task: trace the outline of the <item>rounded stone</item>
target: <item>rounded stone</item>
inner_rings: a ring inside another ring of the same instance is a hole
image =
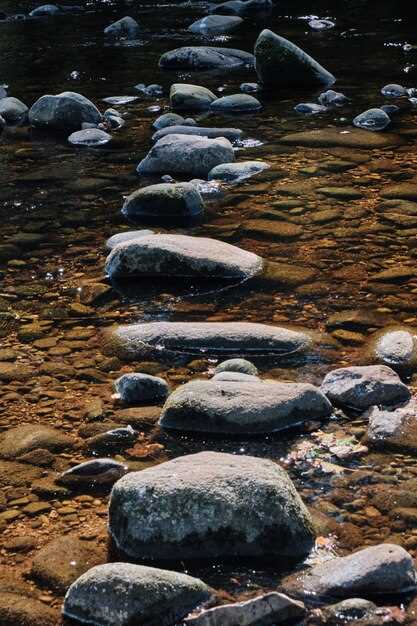
[[[161,56],[159,63],[160,67],[166,69],[186,69],[195,71],[216,69],[221,70],[231,70],[245,67],[254,67],[254,58],[252,54],[236,49],[205,46],[192,47],[183,47],[167,52]]]
[[[208,175],[208,180],[219,180],[227,182],[237,182],[253,176],[271,167],[266,163],[259,161],[246,161],[244,162],[218,165],[211,170]]]
[[[241,93],[239,94],[233,94],[216,99],[211,103],[210,108],[213,112],[235,113],[259,111],[262,107],[261,103],[254,97],[248,94]]]
[[[161,378],[147,374],[137,373],[129,373],[123,375],[115,381],[114,386],[116,392],[119,396],[121,401],[126,404],[139,404],[157,402],[165,400],[169,392],[169,387],[166,381]]]
[[[231,32],[241,25],[243,21],[240,17],[234,16],[210,15],[197,20],[188,27],[188,30],[194,33],[206,35],[215,34],[221,34]]]
[[[381,90],[381,94],[387,97],[393,97],[395,98],[408,95],[407,89],[401,85],[397,84],[386,84]]]
[[[109,509],[109,530],[115,546],[120,553],[131,558],[170,560],[262,556],[300,559],[311,549],[314,536],[310,516],[286,472],[272,461],[252,457],[212,452],[203,452],[198,454],[185,456],[142,471],[129,474],[115,484],[112,492]]]
[[[354,118],[353,123],[356,127],[366,130],[375,131],[380,131],[385,129],[391,122],[390,118],[384,110],[378,108],[374,108],[366,111],[362,113]]]
[[[29,112],[29,121],[33,126],[58,130],[79,130],[84,122],[96,124],[102,121],[102,116],[94,104],[85,97],[77,93],[71,92],[64,92],[58,95],[45,95],[38,99],[31,108]]]
[[[111,486],[127,472],[127,466],[112,459],[104,458],[102,459],[99,458],[81,463],[63,472],[57,479],[57,484],[73,487],[89,487],[93,488],[97,486]]]
[[[215,374],[218,374],[222,372],[233,372],[242,373],[255,376],[258,376],[258,370],[254,364],[249,361],[245,359],[236,358],[234,359],[229,359],[218,364],[215,369]]]
[[[184,119],[182,116],[172,112],[170,112],[162,115],[157,118],[152,124],[154,128],[158,130],[172,126],[178,126],[184,124]]]
[[[205,87],[191,84],[177,83],[171,86],[170,91],[170,103],[172,108],[176,110],[193,110],[197,111],[201,110],[205,110],[209,108],[211,103],[216,100],[215,94]]]
[[[106,242],[106,246],[107,250],[112,250],[116,246],[121,243],[125,243],[136,239],[140,237],[146,236],[154,234],[154,231],[146,229],[141,230],[137,230],[118,233],[110,237]]]
[[[29,110],[27,106],[22,102],[16,98],[12,97],[4,97],[0,99],[0,115],[3,119],[6,125],[11,126],[20,125],[27,121],[28,112]]]
[[[99,146],[105,145],[110,142],[112,138],[110,134],[96,128],[86,129],[74,132],[68,138],[68,142],[73,145],[90,147]]]
[[[242,130],[235,128],[202,127],[195,125],[184,125],[180,126],[170,126],[157,131],[152,137],[152,141],[157,141],[165,136],[175,134],[205,137],[210,139],[222,137],[232,142],[239,140],[243,134]]]
[[[56,5],[50,4],[45,4],[47,5],[42,5],[36,8],[29,13],[30,18],[31,17],[40,17],[56,15],[60,13],[61,13],[61,9]]]
[[[140,30],[140,26],[136,20],[129,16],[126,16],[111,24],[103,30],[105,35],[117,38],[132,39],[136,38],[138,35]]]
[[[152,185],[135,191],[126,198],[121,212],[128,217],[141,218],[191,218],[200,215],[204,210],[204,203],[200,193],[191,183],[163,183]]]
[[[321,93],[318,99],[320,104],[326,106],[341,106],[347,103],[348,99],[343,93],[337,92],[333,90],[327,90]]]
[[[366,357],[370,357],[374,361],[387,365],[396,369],[414,370],[417,366],[417,333],[414,328],[398,326],[393,326],[384,329],[378,333],[371,337],[369,344],[366,350]]]

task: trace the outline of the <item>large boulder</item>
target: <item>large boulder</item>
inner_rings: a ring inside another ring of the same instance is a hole
[[[98,626],[130,626],[135,623],[141,623],[150,626],[173,626],[192,609],[209,599],[211,595],[210,589],[200,580],[180,573],[132,564],[115,562],[96,566],[85,573],[72,584],[64,598],[63,613],[65,617],[84,623],[94,624]]]
[[[163,137],[174,134],[198,136],[204,137],[212,139],[213,138],[223,137],[232,142],[240,139],[243,133],[241,129],[231,128],[203,127],[196,126],[173,126],[162,129],[156,132],[152,137],[152,141],[157,141]]]
[[[98,124],[102,119],[101,114],[92,102],[82,95],[72,92],[64,92],[57,95],[45,95],[38,99],[32,106],[29,112],[29,121],[34,127],[48,128],[56,130],[77,130],[81,129],[83,123]]]
[[[128,217],[149,219],[178,218],[191,218],[201,214],[204,210],[204,204],[201,195],[194,185],[187,183],[163,183],[145,187],[134,192],[126,198],[121,212]]]
[[[402,383],[398,375],[389,367],[382,365],[358,366],[340,368],[332,371],[327,374],[322,382],[321,389],[334,404],[359,410],[364,410],[374,405],[392,406],[408,400],[410,396],[410,392],[407,386]]]
[[[212,102],[216,100],[215,94],[205,87],[196,85],[179,83],[174,83],[170,89],[170,103],[172,108],[176,110],[191,110],[196,111],[209,109]]]
[[[370,339],[369,343],[366,348],[365,358],[375,362],[382,363],[398,370],[415,370],[417,367],[417,331],[415,328],[406,326],[390,326],[373,335]]]
[[[25,424],[7,430],[1,434],[0,441],[0,458],[10,459],[14,459],[19,456],[37,449],[44,449],[53,452],[60,452],[71,446],[72,440],[69,436],[58,430],[49,426],[45,426],[38,424]]]
[[[312,340],[308,332],[256,323],[240,322],[152,322],[148,323],[117,326],[103,334],[103,349],[105,353],[126,360],[143,360],[157,356],[162,357],[165,351],[168,355],[174,353],[215,355],[218,354],[271,354],[276,356],[289,357],[303,356],[312,346]]]
[[[324,68],[316,61],[296,45],[284,38],[266,29],[261,32],[255,44],[255,57],[256,69],[260,83],[267,89],[285,86],[299,86],[330,85],[335,81],[335,77]]]
[[[183,47],[167,52],[161,56],[159,63],[160,67],[166,69],[184,69],[196,71],[202,70],[223,69],[228,70],[254,66],[254,57],[252,54],[236,49],[205,46],[192,47]]]
[[[126,475],[113,487],[109,509],[109,530],[116,548],[129,558],[175,560],[202,558],[224,559],[236,556],[257,556],[301,558],[311,549],[313,538],[312,524],[309,514],[285,470],[271,461],[252,457],[212,452],[202,453],[180,457],[152,468]]]
[[[235,16],[210,15],[193,22],[188,28],[188,30],[194,33],[206,35],[228,33],[234,30],[243,23],[242,18]]]
[[[129,16],[126,16],[111,24],[104,29],[104,34],[116,38],[133,39],[137,37],[140,30],[140,26],[136,20]]]
[[[416,573],[413,560],[409,553],[400,546],[386,543],[366,548],[348,556],[328,560],[313,567],[305,576],[297,577],[296,587],[303,589],[303,593],[316,597],[366,597],[384,594],[390,595],[407,593],[416,589]]]
[[[212,168],[222,163],[230,163],[235,161],[235,155],[231,143],[223,137],[213,139],[197,136],[170,134],[156,142],[147,155],[138,165],[137,172],[141,175],[166,174],[186,175],[194,177],[206,177]]]
[[[138,276],[159,276],[185,278],[196,277],[203,278],[244,279],[255,275],[261,272],[263,264],[262,259],[253,253],[245,251],[228,243],[208,238],[166,234],[155,234],[117,245],[107,257],[105,269],[110,278],[116,278]]]
[[[179,387],[170,395],[164,406],[159,423],[164,428],[176,430],[221,433],[234,433],[249,434],[279,431],[299,424],[304,421],[325,418],[333,412],[331,404],[319,389],[310,384],[255,380],[224,380],[226,374],[220,374],[211,380],[195,380]],[[238,374],[241,378],[246,375]]]
[[[0,99],[0,115],[4,120],[6,125],[13,126],[25,123],[27,119],[29,109],[25,104],[16,98],[12,97],[5,97]]]

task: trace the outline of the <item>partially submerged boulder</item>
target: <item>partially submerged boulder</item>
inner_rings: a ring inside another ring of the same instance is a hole
[[[134,623],[142,623],[151,626],[172,626],[180,620],[191,610],[209,599],[212,592],[201,580],[176,572],[126,563],[115,562],[96,566],[85,573],[72,584],[64,598],[63,615],[68,618],[98,626],[130,626]]]
[[[126,16],[109,25],[109,26],[104,29],[104,34],[108,36],[116,38],[133,39],[137,37],[140,31],[140,26],[136,20],[129,16]]]
[[[28,113],[29,109],[23,102],[16,98],[12,97],[4,97],[0,99],[0,115],[3,119],[6,125],[10,126],[14,126],[22,124],[27,121]]]
[[[170,93],[170,101],[171,107],[175,110],[189,110],[198,111],[209,109],[212,102],[216,100],[215,94],[208,89],[202,86],[182,83],[176,83],[171,86]]]
[[[118,551],[129,558],[171,560],[211,558],[215,559],[242,556],[287,557],[294,560],[303,557],[311,548],[314,535],[310,516],[288,475],[281,467],[271,461],[252,457],[212,452],[203,452],[178,458],[149,469],[127,475],[113,487],[109,509],[109,532]]]
[[[256,255],[224,242],[207,238],[182,235],[156,234],[143,237],[115,246],[107,258],[105,269],[110,278],[116,278],[140,276],[159,276],[183,278],[198,277],[202,279],[214,278],[231,279],[246,279],[261,272],[263,264],[262,259]]]
[[[164,69],[184,69],[196,71],[201,70],[229,70],[254,66],[254,55],[237,49],[205,46],[191,46],[180,48],[167,52],[161,56],[159,63],[160,67]]]
[[[201,195],[194,185],[187,183],[162,183],[145,187],[135,191],[126,198],[123,205],[122,213],[128,217],[151,219],[176,218],[192,218],[201,214],[204,210],[204,203]]]
[[[243,19],[237,16],[210,15],[193,22],[188,28],[188,30],[194,33],[206,35],[228,33],[234,30],[243,23]]]
[[[335,77],[310,56],[290,41],[266,29],[261,32],[255,44],[255,57],[256,69],[260,83],[267,89],[285,86],[301,86],[330,85],[335,82]]]
[[[38,99],[32,106],[29,112],[29,121],[33,126],[43,128],[48,128],[56,130],[77,130],[81,129],[83,123],[91,123],[95,125],[102,121],[102,116],[93,103],[85,97],[80,94],[72,92],[64,92],[57,95],[45,95]]]
[[[169,392],[168,384],[162,378],[142,373],[127,373],[118,378],[114,383],[115,391],[119,396],[121,401],[126,404],[132,404],[151,403],[165,400]]]
[[[103,349],[106,354],[119,357],[123,360],[138,360],[166,355],[174,353],[193,354],[203,353],[207,355],[225,354],[232,355],[268,354],[291,358],[302,356],[312,348],[313,341],[309,333],[305,331],[248,322],[149,322],[151,323],[116,326],[103,334]]]
[[[159,424],[164,428],[182,431],[199,432],[252,434],[273,432],[296,426],[305,421],[326,418],[332,413],[332,406],[320,390],[311,384],[255,380],[223,380],[220,374],[209,380],[195,380],[179,387],[170,395],[163,408]],[[248,375],[238,374],[242,378]]]
[[[271,167],[267,163],[260,161],[246,161],[242,162],[239,162],[227,164],[222,164],[215,167],[208,173],[208,180],[221,180],[225,182],[237,182],[255,175]]]

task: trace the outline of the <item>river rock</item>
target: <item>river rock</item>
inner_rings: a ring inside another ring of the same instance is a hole
[[[237,49],[205,46],[191,47],[179,48],[168,52],[162,55],[159,62],[160,67],[166,69],[183,69],[197,71],[202,70],[223,69],[227,70],[254,66],[254,58],[252,54]]]
[[[260,380],[258,376],[255,376],[248,374],[236,372],[226,371],[214,375],[212,378],[213,381],[239,382],[244,382],[242,383],[251,382],[259,382]]]
[[[219,606],[206,610],[194,616],[189,616],[184,620],[185,626],[230,626],[234,625],[245,626],[265,626],[282,623],[291,620],[298,620],[303,617],[306,612],[305,605],[301,602],[292,599],[281,593],[275,592],[271,592],[246,601]]]
[[[210,589],[200,580],[180,573],[132,564],[115,562],[93,567],[72,584],[64,598],[63,614],[68,618],[98,626],[129,626],[135,622],[155,626],[172,626],[179,621],[191,610],[209,599],[211,595]]]
[[[334,76],[327,71],[316,61],[293,43],[269,30],[263,30],[256,41],[255,48],[256,69],[260,83],[267,89],[285,86],[305,86],[325,84],[331,85],[335,80]]]
[[[22,592],[18,586],[17,590],[14,585],[12,588],[0,590],[0,623],[4,626],[54,626],[58,623],[59,617],[56,611],[48,606],[40,600],[39,601],[29,589],[27,593]]]
[[[241,93],[239,94],[234,94],[215,99],[210,106],[211,111],[218,113],[222,112],[225,113],[231,113],[252,112],[260,110],[262,107],[261,103],[254,97],[248,94]]]
[[[123,375],[115,381],[114,386],[117,393],[123,403],[128,404],[138,404],[151,403],[165,400],[169,392],[169,387],[165,380],[161,378],[147,374],[139,373],[129,373]]]
[[[29,13],[29,17],[40,17],[56,15],[62,12],[59,6],[51,4],[45,4],[47,5],[42,5],[36,8]]]
[[[140,175],[163,174],[170,174],[185,175],[193,177],[206,177],[212,168],[222,163],[230,163],[235,161],[235,155],[231,143],[223,137],[211,139],[205,137],[171,134],[160,139],[151,149],[148,154],[138,165],[137,171]]]
[[[72,487],[89,487],[93,488],[99,486],[111,486],[127,472],[127,466],[114,460],[106,458],[87,461],[77,465],[63,472],[56,480],[57,484]]]
[[[312,567],[310,571],[304,576],[298,577],[298,585],[301,585],[305,594],[317,597],[352,597],[356,595],[364,598],[381,594],[401,594],[416,590],[416,574],[412,557],[401,546],[387,543],[366,548],[348,556],[331,559]]]
[[[406,326],[390,326],[371,336],[364,358],[384,364],[396,369],[414,370],[417,366],[417,332],[414,328]]]
[[[141,230],[129,231],[116,234],[109,238],[106,242],[106,250],[112,250],[116,246],[121,243],[125,243],[136,239],[140,237],[154,234],[154,231],[146,229]]]
[[[128,217],[143,218],[176,218],[180,217],[187,218],[195,217],[204,211],[204,203],[201,195],[194,185],[187,183],[163,183],[145,187],[134,192],[126,198],[121,212]]]
[[[393,409],[387,409],[374,406],[367,412],[366,416],[369,420],[366,438],[366,444],[383,450],[390,449],[405,451],[414,454],[417,450],[417,422],[416,418],[417,410],[417,404],[415,398],[413,398],[404,405]]]
[[[404,139],[399,136],[392,133],[386,134],[378,134],[370,133],[365,130],[357,128],[348,130],[337,128],[325,128],[315,130],[303,131],[286,135],[280,138],[280,142],[287,145],[291,145],[311,147],[334,147],[367,149],[391,147],[404,144]]]
[[[152,124],[155,129],[160,130],[172,126],[179,126],[184,124],[184,119],[181,115],[171,112],[160,115]]]
[[[397,84],[386,84],[381,90],[381,94],[387,97],[392,97],[396,98],[404,96],[406,97],[408,94],[407,89],[401,85]]]
[[[318,99],[321,104],[327,107],[332,106],[342,106],[347,103],[349,99],[342,93],[331,90],[327,90],[320,94]]]
[[[377,108],[372,108],[362,113],[354,118],[353,123],[356,127],[367,130],[374,131],[380,131],[385,129],[391,122],[391,120],[387,113],[381,109]]]
[[[120,552],[130,558],[171,560],[263,556],[297,559],[308,553],[313,543],[313,531],[310,516],[286,472],[272,461],[252,457],[212,452],[203,452],[198,454],[184,456],[148,469],[127,475],[113,487],[109,509],[109,530],[115,546]]]
[[[335,23],[333,21],[325,19],[320,20],[316,19],[311,19],[308,23],[311,29],[318,31],[327,30],[335,27]]]
[[[86,129],[74,132],[68,138],[68,142],[74,145],[91,147],[104,145],[110,142],[112,138],[111,135],[106,132],[96,128],[92,128],[90,129]]]
[[[270,11],[272,7],[272,0],[229,0],[218,4],[214,4],[209,8],[209,12],[213,14],[228,15],[241,15],[243,16]]]
[[[111,252],[106,261],[105,271],[112,278],[140,276],[159,276],[185,278],[198,277],[202,278],[245,279],[258,274],[262,269],[263,261],[259,256],[222,241],[207,238],[182,235],[160,234],[155,234],[117,245]]]
[[[267,163],[259,161],[245,161],[243,162],[218,165],[211,170],[208,175],[208,180],[219,180],[227,182],[237,182],[253,176],[261,172],[270,167]]]
[[[236,29],[243,21],[240,17],[234,16],[210,15],[197,20],[188,27],[188,30],[194,33],[207,35],[228,33]]]
[[[115,38],[134,39],[138,36],[140,29],[138,22],[130,16],[126,16],[111,24],[104,29],[104,34]]]
[[[176,110],[194,110],[196,111],[209,109],[212,102],[216,100],[215,94],[205,87],[190,84],[176,83],[171,86],[170,93],[170,103],[172,108]]]
[[[152,141],[157,141],[165,136],[175,134],[206,137],[210,139],[223,137],[232,142],[236,141],[241,138],[243,134],[242,130],[234,128],[221,128],[211,127],[189,126],[170,126],[156,132],[152,137]]]
[[[100,113],[93,103],[83,96],[73,92],[64,92],[58,95],[45,95],[38,99],[31,108],[29,112],[29,121],[33,126],[58,130],[79,130],[84,122],[91,123],[96,125],[102,121],[102,117]]]
[[[307,420],[321,419],[330,415],[332,411],[331,404],[319,389],[310,384],[268,381],[236,381],[220,380],[216,377],[210,380],[195,380],[179,387],[170,395],[163,408],[159,422],[162,428],[184,431],[197,432],[254,434],[274,432],[295,426]]]
[[[308,115],[313,115],[326,112],[327,110],[326,106],[314,103],[300,103],[293,108],[296,112]]]
[[[60,452],[71,446],[72,440],[69,436],[58,430],[48,426],[43,426],[39,424],[24,424],[5,431],[0,435],[0,457],[6,459],[13,459],[28,452],[41,448],[53,452]]]
[[[219,353],[240,355],[261,354],[271,354],[276,356],[289,357],[302,356],[312,348],[314,342],[308,332],[256,323],[240,322],[152,322],[148,323],[117,326],[103,334],[103,351],[108,355],[117,356],[123,360],[137,360],[163,356],[165,350],[167,355],[178,353],[214,355]]]
[[[8,126],[13,126],[23,124],[27,119],[29,109],[25,104],[16,98],[12,97],[5,97],[0,99],[0,115]]]
[[[219,374],[223,372],[229,372],[242,373],[254,376],[258,376],[258,370],[254,364],[249,361],[245,359],[239,358],[229,359],[218,364],[215,369],[215,374]]]
[[[410,396],[410,392],[407,386],[402,383],[398,375],[390,368],[384,365],[372,365],[370,366],[357,366],[341,368],[329,372],[324,378],[321,389],[334,404],[361,410],[366,409],[374,405],[392,406],[408,400]]]
[[[99,548],[90,542],[80,540],[75,535],[69,535],[56,538],[38,551],[33,559],[31,573],[34,578],[49,589],[53,589],[60,593],[64,593],[71,584],[81,575],[92,567],[106,561],[106,548]]]

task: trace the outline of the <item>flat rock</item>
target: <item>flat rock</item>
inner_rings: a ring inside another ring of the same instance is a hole
[[[153,406],[137,407],[129,407],[119,410],[114,414],[114,418],[119,422],[131,425],[134,428],[138,430],[148,427],[153,427],[158,422],[162,408],[159,406],[151,405]]]
[[[201,195],[194,185],[187,183],[160,183],[162,184],[151,185],[135,191],[126,198],[123,205],[122,213],[128,217],[151,219],[176,218],[191,218],[201,214],[204,210],[204,203]]]
[[[176,83],[171,86],[170,93],[170,101],[171,107],[175,110],[184,110],[199,111],[209,109],[212,102],[216,100],[215,94],[208,89],[204,87],[196,85],[180,83]]]
[[[341,329],[356,331],[364,331],[374,328],[380,328],[389,324],[393,320],[387,315],[374,310],[362,309],[355,309],[351,310],[339,312],[330,315],[326,323],[326,328],[330,330]]]
[[[278,431],[295,426],[307,420],[321,419],[330,415],[332,411],[331,404],[319,389],[310,384],[254,380],[223,380],[217,376],[209,381],[195,380],[179,387],[170,395],[163,408],[159,422],[161,427],[180,431],[226,433],[265,433]]]
[[[114,486],[109,507],[109,530],[116,548],[131,558],[162,559],[225,558],[235,556],[283,556],[294,559],[304,556],[311,548],[313,535],[311,519],[286,472],[276,464],[268,460],[251,457],[212,452],[202,453],[180,457],[152,468],[128,474]]]
[[[125,474],[127,470],[127,466],[115,460],[106,458],[97,458],[92,460],[81,463],[63,472],[57,479],[57,484],[74,488],[83,487],[93,488],[97,487],[107,487],[112,485]]]
[[[219,180],[227,182],[237,182],[253,176],[269,168],[269,164],[261,161],[245,161],[243,162],[218,165],[211,170],[208,175],[208,180]]]
[[[289,222],[285,222],[277,220],[257,219],[249,219],[242,224],[242,230],[247,234],[253,236],[260,236],[275,240],[291,240],[297,238],[302,234],[303,230],[300,225]]]
[[[263,263],[261,258],[254,254],[222,241],[207,238],[182,235],[168,235],[162,234],[149,236],[119,244],[111,251],[106,261],[105,271],[112,278],[140,276],[160,276],[184,278],[188,277],[235,279],[246,279],[261,272]]]
[[[197,615],[187,617],[183,622],[188,626],[230,626],[237,624],[240,626],[267,626],[302,618],[306,612],[305,605],[301,602],[292,599],[282,593],[272,592],[249,600],[244,602],[223,605],[206,610]]]
[[[322,382],[321,389],[334,404],[353,408],[359,410],[363,410],[375,405],[392,406],[408,400],[410,396],[410,392],[407,386],[403,384],[396,372],[384,365],[373,365],[369,366],[357,366],[341,368],[332,371],[327,374]]]
[[[71,585],[64,599],[63,613],[66,617],[98,626],[129,626],[135,622],[153,626],[172,626],[191,610],[211,597],[211,590],[200,580],[180,573],[137,565],[116,562],[97,566],[92,568]]]
[[[187,175],[193,177],[206,177],[212,168],[222,163],[230,163],[235,161],[235,155],[231,143],[223,137],[212,139],[204,137],[179,134],[169,134],[156,142],[147,155],[138,165],[137,170],[139,175],[168,174]]]
[[[339,557],[315,566],[304,576],[297,577],[305,595],[312,595],[316,597],[348,597],[358,596],[367,598],[383,594],[401,594],[416,590],[416,574],[412,557],[400,546],[387,543],[370,547],[345,557]]]
[[[393,199],[399,199],[406,200],[417,201],[417,184],[405,182],[400,184],[385,186],[381,192],[381,196],[384,198]]]
[[[265,88],[270,88],[286,86],[330,85],[335,82],[335,77],[295,44],[265,28],[260,34],[255,44],[256,69],[259,81]]]
[[[241,68],[245,66],[249,68],[254,66],[254,55],[237,49],[205,46],[189,47],[177,48],[162,55],[159,62],[160,67],[164,69],[185,69],[194,71],[203,70],[231,70]]]
[[[243,19],[237,16],[210,15],[193,22],[188,28],[188,30],[194,33],[206,35],[228,33],[234,30],[243,23]]]
[[[70,585],[81,575],[92,567],[100,564],[106,561],[106,547],[100,548],[91,542],[83,541],[72,535],[57,537],[36,553],[32,563],[31,574],[36,580],[49,589],[53,589],[59,593],[65,592]]]
[[[90,123],[97,125],[102,119],[101,114],[92,102],[80,94],[72,92],[64,92],[58,95],[45,95],[40,98],[34,103],[29,112],[29,121],[32,126],[56,130],[77,130],[81,129],[83,123]]]
[[[152,141],[157,141],[165,136],[174,134],[181,135],[201,136],[211,139],[221,137],[225,138],[232,142],[241,138],[243,134],[242,130],[234,128],[201,127],[199,126],[188,126],[178,125],[176,126],[171,126],[157,131],[152,137]]]
[[[103,334],[103,349],[106,354],[114,355],[124,360],[136,360],[162,356],[162,352],[175,353],[234,354],[242,355],[259,354],[272,354],[278,356],[291,356],[302,355],[312,348],[313,342],[308,332],[256,323],[239,322],[151,322],[149,323],[117,326]]]
[[[210,106],[210,110],[216,113],[233,113],[252,112],[259,111],[262,107],[262,106],[258,99],[248,94],[242,93],[237,94],[232,94],[215,99]]]
[[[367,149],[390,147],[404,144],[404,139],[393,133],[387,134],[370,133],[362,129],[355,129],[345,130],[337,128],[324,128],[324,129],[304,131],[286,135],[280,138],[280,142],[287,145],[291,145],[311,147],[339,147]]]
[[[73,440],[62,432],[56,429],[38,424],[25,424],[8,430],[2,433],[0,437],[0,457],[6,459],[13,459],[30,451],[41,448],[54,452],[59,452],[71,446]]]
[[[119,395],[121,401],[127,404],[143,404],[147,402],[156,402],[165,400],[169,392],[169,387],[165,380],[161,378],[147,374],[137,373],[129,373],[123,375],[114,382],[115,392]]]

